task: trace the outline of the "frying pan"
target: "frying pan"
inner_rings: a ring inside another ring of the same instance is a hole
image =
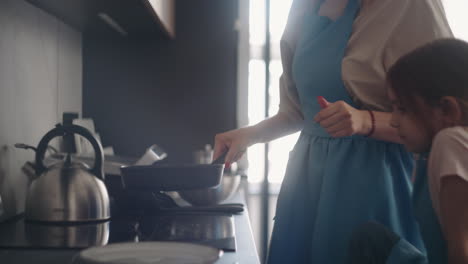
[[[128,190],[151,191],[173,191],[199,189],[204,188],[215,187],[220,184],[224,169],[224,161],[227,153],[225,153],[210,164],[156,164],[148,166],[137,166],[139,165],[121,167],[122,176],[124,188]]]

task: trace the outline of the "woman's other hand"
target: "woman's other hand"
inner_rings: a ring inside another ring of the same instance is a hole
[[[332,103],[326,101],[323,97],[319,97],[318,100],[322,108],[322,110],[314,117],[314,121],[318,123],[334,138],[350,136],[355,134],[364,135],[368,134],[372,126],[372,121],[368,111],[364,111],[356,109],[343,101],[339,101]]]
[[[230,165],[240,159],[246,151],[248,147],[254,144],[254,140],[255,130],[253,126],[250,127],[247,127],[229,131],[224,133],[218,134],[215,137],[215,143],[214,147],[213,160],[217,159],[220,156],[227,151],[227,154],[225,160],[225,165],[228,169]]]

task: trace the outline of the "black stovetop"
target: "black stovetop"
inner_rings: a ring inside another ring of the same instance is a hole
[[[233,215],[219,213],[183,212],[178,213],[150,214],[120,214],[109,221],[83,224],[49,224],[29,222],[25,220],[23,214],[0,224],[0,248],[59,249],[79,249],[121,242],[162,241],[174,241],[196,243],[210,246],[228,251],[236,251],[236,245]]]

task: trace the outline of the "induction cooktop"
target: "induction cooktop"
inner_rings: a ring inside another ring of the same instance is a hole
[[[120,215],[104,222],[73,224],[57,224],[30,222],[24,219],[24,215],[19,215],[0,224],[0,248],[59,249],[81,249],[94,246],[101,246],[114,243],[125,242],[160,241],[173,241],[194,243],[211,246],[227,251],[236,251],[236,245],[235,233],[233,216],[231,214],[200,212],[178,212],[176,213],[125,215]]]

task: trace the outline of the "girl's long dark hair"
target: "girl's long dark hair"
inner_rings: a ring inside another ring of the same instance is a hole
[[[468,43],[461,40],[450,38],[445,38],[437,40],[418,48],[400,58],[389,70],[387,77],[390,87],[396,96],[403,105],[410,110],[417,112],[416,105],[416,97],[422,98],[429,106],[437,106],[443,96],[451,96],[456,97],[463,109],[465,118],[468,118]]]

